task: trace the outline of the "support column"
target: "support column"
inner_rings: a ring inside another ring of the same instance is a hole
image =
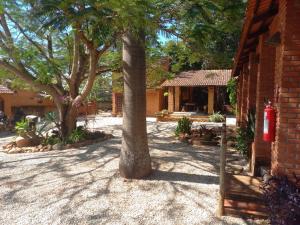
[[[168,87],[168,112],[172,113],[173,111],[174,113],[174,87]]]
[[[241,124],[244,125],[246,124],[247,120],[247,110],[248,92],[248,78],[249,74],[248,63],[245,63],[243,67],[243,85],[242,92],[241,109]]]
[[[237,126],[240,126],[241,124],[241,117],[242,101],[242,96],[243,90],[242,92],[243,86],[243,74],[241,74],[238,76],[238,80],[237,95]]]
[[[250,111],[250,113],[255,113],[256,111],[256,95],[257,81],[257,77],[258,63],[257,61],[258,59],[255,52],[251,52],[249,56],[249,67],[248,86],[248,95],[247,108],[248,110],[247,115]],[[252,145],[251,153],[250,170],[252,175],[254,175],[255,161],[256,156],[255,145]]]
[[[287,175],[292,178],[292,174],[300,175],[300,65],[300,23],[299,19],[300,11],[300,4],[298,0],[283,0],[279,2],[279,20],[283,22],[280,23],[279,31],[281,34],[281,44],[277,47],[276,68],[276,95],[275,95],[277,115],[276,128],[276,138],[272,153],[272,174],[282,174]]]
[[[248,86],[248,98],[247,105],[248,111],[256,108],[256,96],[257,78],[258,66],[256,53],[254,52],[252,53],[250,53],[249,60],[249,67]]]
[[[208,89],[208,114],[213,114],[214,112],[214,86],[209,86]]]
[[[181,87],[177,86],[175,88],[175,111],[181,111],[180,106],[180,101],[181,91]]]
[[[263,133],[264,115],[265,101],[269,99],[273,102],[274,96],[274,88],[275,66],[275,57],[276,55],[275,48],[265,43],[267,39],[267,35],[262,35],[259,39],[259,44],[258,48],[259,56],[259,61],[257,79],[257,83],[256,112],[256,116],[255,137],[254,142],[255,156],[253,164],[255,168],[263,164],[269,164],[271,156],[271,144],[263,141]]]

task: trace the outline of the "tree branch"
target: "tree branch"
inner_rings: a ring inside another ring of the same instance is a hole
[[[77,106],[78,105],[87,97],[91,90],[95,79],[96,77],[96,68],[99,57],[98,58],[97,50],[95,49],[90,49],[89,56],[90,60],[89,61],[89,73],[86,84],[85,85],[80,95],[79,95],[74,99],[73,104]]]
[[[53,61],[53,59],[50,59],[45,51],[40,45],[27,35],[25,31],[17,21],[15,20],[6,12],[7,13],[5,13],[8,17],[17,27],[27,40],[34,46],[35,46],[42,55],[47,61],[49,63],[53,66],[56,72],[57,73],[61,76],[63,76],[63,75],[59,69],[58,69],[56,64]]]
[[[11,46],[13,43],[13,41],[11,33],[8,27],[6,19],[4,14],[2,14],[4,13],[0,14],[0,21],[1,25],[3,28],[6,38]]]
[[[75,77],[78,72],[79,64],[79,58],[80,42],[78,33],[75,29],[74,35],[73,52],[73,58],[72,62],[70,78],[70,82],[71,84],[75,82]]]
[[[5,61],[1,60],[0,61],[0,68],[2,68],[14,74],[29,84],[43,91],[45,91],[47,92],[54,97],[58,97],[58,93],[52,88],[52,86],[42,84],[36,81],[36,79],[31,75],[30,74],[23,65],[18,65],[19,68],[16,67]]]

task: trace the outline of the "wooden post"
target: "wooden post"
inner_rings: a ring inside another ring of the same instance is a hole
[[[213,114],[214,112],[214,86],[209,86],[208,89],[208,114]]]
[[[180,104],[181,92],[181,88],[180,86],[176,86],[175,89],[175,108],[174,110],[178,112],[181,111],[180,108]]]
[[[219,197],[219,201],[218,216],[220,217],[224,215],[224,208],[225,190],[225,176],[226,158],[227,143],[226,136],[226,121],[222,126],[221,148],[220,151],[220,178]]]
[[[172,113],[173,111],[174,113],[174,89],[176,88],[172,87],[168,87],[168,112]]]

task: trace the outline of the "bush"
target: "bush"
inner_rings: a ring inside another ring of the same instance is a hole
[[[249,152],[251,144],[252,143],[254,139],[255,129],[255,111],[254,109],[250,109],[248,115],[247,123],[245,127],[241,127],[237,129],[236,142],[236,147],[240,153],[248,158],[249,156]]]
[[[220,112],[216,112],[218,113],[215,113],[209,116],[209,122],[225,122],[225,118]]]
[[[30,128],[28,120],[24,119],[18,122],[16,122],[15,129],[18,135],[23,135],[29,132],[30,130]]]
[[[300,225],[300,188],[297,187],[297,183],[300,182],[300,178],[299,180],[294,174],[296,182],[292,182],[286,177],[273,177],[269,180],[267,184],[263,186],[264,199],[266,203],[271,224],[278,225]]]
[[[43,142],[43,145],[54,145],[58,143],[62,143],[62,140],[57,136],[51,136],[46,138],[45,138]]]
[[[76,143],[84,140],[87,138],[87,134],[88,132],[84,128],[80,126],[81,127],[78,127],[74,130],[73,131],[69,137],[67,139],[67,143],[72,144],[72,143]]]
[[[191,130],[192,122],[189,118],[185,117],[184,117],[180,119],[179,120],[175,131],[175,135],[178,136],[179,136],[180,133],[184,133],[191,134]]]
[[[253,139],[250,138],[248,133],[248,129],[244,127],[241,127],[237,129],[236,142],[236,147],[239,152],[244,156],[248,157],[249,155],[249,149],[251,142],[252,144]]]
[[[229,100],[231,105],[235,108],[237,101],[237,80],[234,78],[232,78],[228,81],[227,86],[227,92],[229,95]]]

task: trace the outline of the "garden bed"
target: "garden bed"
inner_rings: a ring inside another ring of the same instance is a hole
[[[114,136],[110,134],[106,134],[103,132],[95,131],[97,132],[89,132],[89,136],[87,136],[85,140],[82,140],[75,143],[68,143],[64,144],[64,143],[49,144],[45,145],[46,144],[41,144],[36,146],[24,147],[17,147],[17,145],[15,141],[11,142],[6,145],[3,146],[3,148],[4,152],[9,154],[22,153],[44,152],[48,151],[57,150],[62,150],[81,147],[86,146],[100,142],[104,141],[113,137]]]

